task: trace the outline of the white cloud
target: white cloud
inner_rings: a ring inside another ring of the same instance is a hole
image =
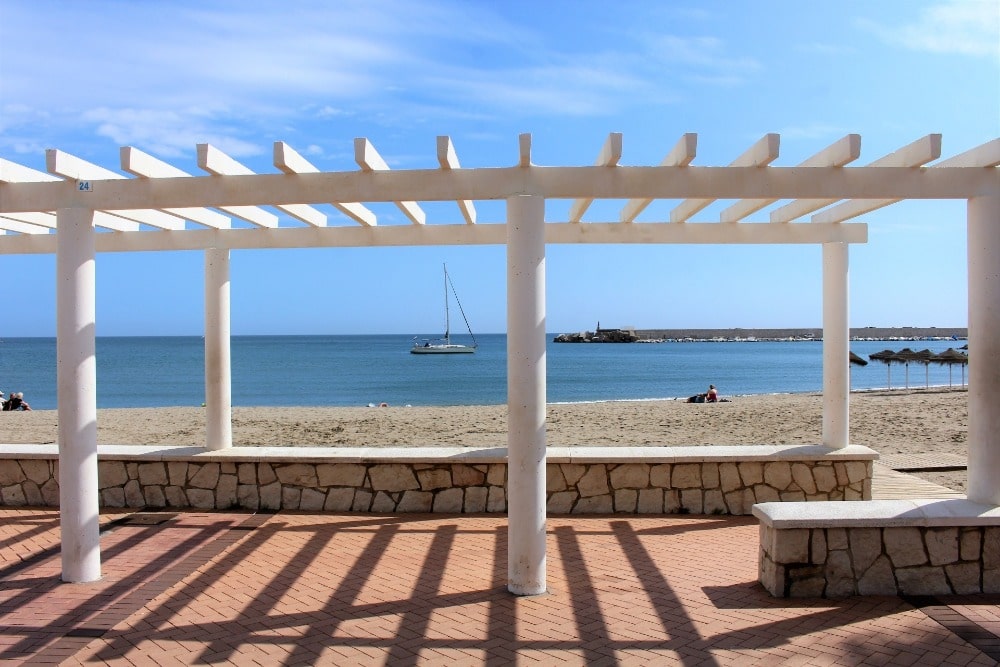
[[[860,24],[889,43],[900,45],[911,50],[935,53],[950,53],[974,56],[1000,57],[1000,4],[994,0],[953,0],[923,9],[915,22],[899,26],[883,26],[867,20]]]
[[[649,39],[647,49],[649,56],[674,69],[678,66],[684,68],[677,73],[688,79],[716,86],[730,86],[742,83],[762,68],[757,60],[747,57],[735,57],[728,55],[726,44],[723,40],[712,36],[686,37],[671,35],[662,35]]]
[[[244,157],[258,155],[265,151],[261,146],[238,138],[214,128],[211,122],[212,118],[199,111],[180,112],[137,108],[112,109],[103,107],[87,111],[82,118],[96,125],[98,135],[107,137],[117,144],[137,146],[163,157],[174,157],[193,154],[197,143],[210,143],[233,157]]]
[[[327,119],[361,115],[376,123],[380,117],[416,119],[425,112],[470,115],[561,113],[590,114],[607,112],[623,91],[636,90],[640,83],[591,55],[554,55],[542,33],[510,23],[488,6],[462,3],[298,2],[294,10],[269,2],[181,4],[139,3],[117,11],[107,3],[58,5],[59,12],[46,12],[47,0],[34,5],[17,5],[5,15],[6,29],[0,27],[0,56],[5,63],[4,95],[13,104],[24,103],[50,111],[55,124],[79,133],[81,119],[95,134],[121,144],[136,144],[168,157],[190,152],[196,142],[226,143],[234,155],[256,155],[262,149],[240,138],[287,128],[308,117]],[[3,123],[31,135],[34,114],[26,111]],[[31,29],[44,21],[48,38],[41,45]],[[478,56],[461,58],[466,49]]]
[[[443,77],[427,79],[427,84],[446,93],[450,98],[483,107],[494,113],[593,115],[617,112],[632,93],[636,93],[648,87],[647,83],[630,73],[628,69],[614,66],[612,57],[604,58],[573,58],[571,62],[486,71],[466,69],[455,69]]]

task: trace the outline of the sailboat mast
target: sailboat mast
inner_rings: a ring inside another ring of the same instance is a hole
[[[443,264],[444,276],[444,299],[445,305],[446,325],[445,336],[444,336],[446,344],[450,344],[450,321],[448,303],[448,276],[446,266],[447,265]]]

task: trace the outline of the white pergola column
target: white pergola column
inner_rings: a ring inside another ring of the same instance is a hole
[[[57,383],[60,519],[62,580],[75,583],[96,581],[101,578],[97,436],[96,363],[96,291],[94,210],[69,208],[57,210],[56,290],[57,314]]]
[[[842,448],[849,445],[849,398],[850,394],[849,343],[850,336],[848,302],[849,287],[848,256],[848,243],[824,243],[823,247],[823,414],[822,440],[824,445],[833,448]]]
[[[231,362],[230,342],[231,324],[230,291],[230,253],[228,249],[208,248],[205,252],[205,376],[206,398],[206,448],[210,450],[220,450],[232,447]]]
[[[993,505],[1000,505],[1000,230],[1000,196],[969,199],[968,208],[968,300],[969,304],[968,461],[968,498],[973,501]]]
[[[507,198],[508,408],[508,470],[507,493],[508,515],[508,590],[517,595],[534,595],[546,592],[546,370],[544,197],[520,195]]]

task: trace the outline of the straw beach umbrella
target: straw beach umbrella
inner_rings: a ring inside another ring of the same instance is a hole
[[[851,350],[849,353],[849,363],[861,366],[865,366],[869,363]]]
[[[965,367],[968,363],[968,356],[952,348],[946,350],[933,356],[930,360],[932,363],[947,364],[949,368],[949,386],[952,386],[952,366],[959,363],[962,369],[962,385],[964,386],[965,382],[964,377],[964,371]]]
[[[909,368],[909,363],[912,361],[916,361],[918,353],[907,347],[894,354],[894,360],[904,364],[905,372],[905,388],[909,390],[909,378],[908,374]]]
[[[883,350],[883,351],[870,354],[868,359],[881,361],[887,365],[887,388],[891,390],[891,365],[895,360],[895,352],[888,349]]]
[[[925,349],[918,352],[914,352],[911,356],[912,360],[925,366],[925,388],[929,388],[929,364],[935,355],[930,349]]]

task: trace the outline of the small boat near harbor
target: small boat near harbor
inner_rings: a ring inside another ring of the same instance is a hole
[[[411,354],[467,354],[474,353],[478,346],[456,292],[448,274],[446,265],[443,265],[444,271],[445,332],[441,339],[426,339],[420,340],[414,339],[414,344],[410,350]],[[449,295],[449,287],[454,297],[472,340],[472,345],[453,343],[451,339],[450,326]]]

